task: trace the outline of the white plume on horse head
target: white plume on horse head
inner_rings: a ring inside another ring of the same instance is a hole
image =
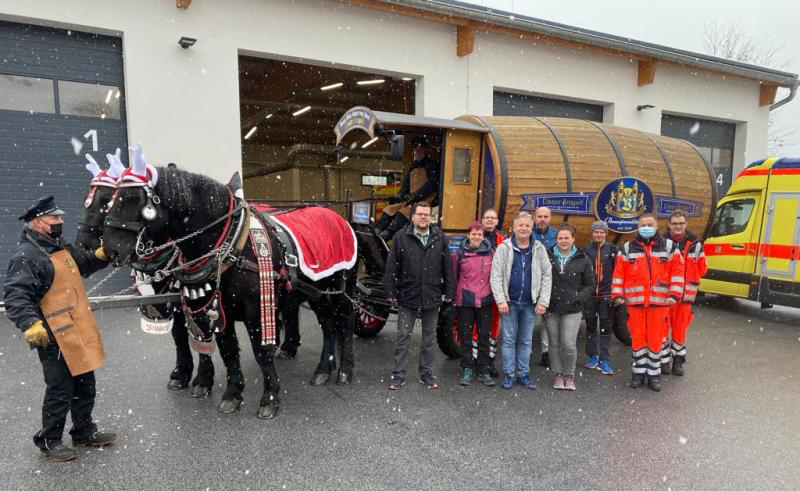
[[[101,173],[101,169],[97,163],[91,155],[87,153],[85,156],[89,163],[84,167],[91,172],[94,179]]]
[[[118,147],[116,150],[115,154],[106,154],[107,161],[109,162],[109,168],[107,174],[111,177],[115,179],[119,178],[126,168],[121,159],[121,149]]]
[[[155,167],[147,163],[145,155],[144,155],[141,143],[137,143],[134,147],[129,147],[131,154],[131,173],[135,176],[141,177],[147,179],[153,187],[156,185],[158,180],[158,173]]]

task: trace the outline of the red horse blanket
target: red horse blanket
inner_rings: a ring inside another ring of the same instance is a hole
[[[320,207],[308,207],[277,214],[270,216],[273,220],[283,226],[293,240],[298,252],[299,268],[308,278],[315,281],[328,277],[338,271],[350,269],[355,265],[357,258],[357,245],[355,233],[349,224],[340,216],[329,209]],[[260,212],[262,207],[257,205]]]

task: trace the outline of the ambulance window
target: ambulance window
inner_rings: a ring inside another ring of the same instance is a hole
[[[716,212],[711,230],[711,236],[715,237],[735,234],[743,232],[747,227],[748,222],[753,210],[755,201],[752,199],[742,199],[728,202],[719,207]]]

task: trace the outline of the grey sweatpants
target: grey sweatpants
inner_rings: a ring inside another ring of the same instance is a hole
[[[405,380],[407,376],[411,336],[419,310],[398,306],[397,337],[394,359],[394,369],[392,375],[393,380]],[[432,364],[435,347],[439,308],[435,308],[421,311],[422,337],[418,371],[420,375],[427,374],[432,374]]]
[[[557,374],[574,375],[577,357],[577,336],[579,331],[582,314],[581,312],[566,314],[548,313],[546,317],[546,324],[549,340],[549,355],[550,367],[553,372]]]

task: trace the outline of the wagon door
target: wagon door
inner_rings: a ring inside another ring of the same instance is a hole
[[[761,267],[761,275],[786,280],[793,280],[797,278],[797,263],[800,256],[800,194],[796,193],[771,193],[770,198],[765,233],[760,253]]]
[[[441,226],[446,233],[453,234],[466,234],[469,224],[478,218],[480,169],[480,148],[482,133],[468,131],[448,130],[445,140],[444,169],[442,186],[443,190],[440,202],[440,212]]]

